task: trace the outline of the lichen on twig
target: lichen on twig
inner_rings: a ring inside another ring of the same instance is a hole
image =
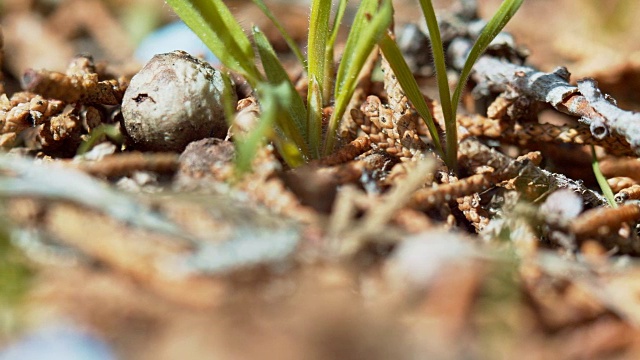
[[[492,93],[504,94],[508,98],[514,99],[524,97],[537,102],[549,104],[559,111],[579,118],[581,124],[589,129],[593,137],[604,142],[614,136],[614,142],[620,142],[615,136],[622,136],[635,154],[640,154],[640,114],[618,108],[612,99],[602,94],[594,79],[586,79],[579,81],[576,87],[569,83],[570,74],[566,68],[560,67],[550,73],[542,72],[530,67],[517,65],[489,56],[484,56],[476,63],[472,77],[477,84],[474,92],[478,95],[488,95]]]

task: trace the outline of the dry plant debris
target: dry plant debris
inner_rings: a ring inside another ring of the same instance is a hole
[[[236,117],[172,146],[165,146],[165,135],[151,139],[159,146],[145,144],[132,132],[127,103],[182,101],[178,96],[163,98],[141,90],[126,70],[115,71],[89,56],[70,57],[64,49],[68,70],[29,69],[15,77],[16,57],[29,52],[25,48],[11,55],[10,75],[0,77],[1,86],[15,78],[22,79],[21,91],[0,90],[0,196],[3,221],[0,241],[20,250],[33,274],[31,287],[7,313],[17,327],[69,319],[103,338],[121,357],[138,359],[215,356],[222,358],[426,358],[530,357],[535,358],[635,358],[640,354],[639,203],[640,114],[622,109],[589,78],[572,85],[566,67],[544,73],[526,63],[524,53],[506,33],[474,67],[467,111],[459,113],[459,173],[452,174],[434,152],[427,129],[406,97],[384,57],[372,53],[340,130],[340,148],[333,154],[293,169],[286,167],[273,144],[260,145],[251,172],[239,178],[234,169],[236,137],[250,133],[260,123],[261,105],[237,76]],[[475,5],[470,2],[443,17],[443,34],[452,66],[457,66],[480,26]],[[567,163],[558,153],[578,154],[588,145],[597,146],[601,169],[616,194],[617,207],[610,206],[594,185],[590,169],[575,177],[561,172]],[[51,11],[39,27],[62,26],[64,15],[80,18],[70,3],[96,9],[106,32],[117,34],[121,30],[103,3],[68,0]],[[84,27],[101,47],[115,53],[114,44],[85,19],[49,36],[61,39]],[[409,44],[403,47],[415,73],[431,74],[430,64]],[[173,113],[172,135],[185,137],[184,114]],[[417,26],[407,26],[398,39],[426,39]],[[3,45],[13,47],[16,23],[7,22]],[[540,122],[542,110],[564,115],[563,122]],[[22,332],[1,330],[0,345],[9,344]],[[440,128],[444,129],[438,101],[427,99]],[[11,2],[16,22],[34,18]],[[208,122],[214,115],[196,110],[193,114]],[[185,54],[165,55],[186,57],[190,64],[205,65]],[[146,131],[156,130],[164,109]],[[202,78],[205,88],[217,69]],[[88,153],[76,155],[88,143]],[[152,75],[147,85],[158,85]]]

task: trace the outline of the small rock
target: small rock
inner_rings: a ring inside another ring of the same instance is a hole
[[[143,150],[180,152],[192,141],[212,136],[222,138],[226,135],[228,127],[224,117],[223,96],[224,83],[221,73],[205,62],[197,59],[182,50],[156,55],[140,72],[133,77],[123,99],[122,112],[126,132],[133,142],[134,147]]]
[[[180,157],[180,165],[178,173],[176,177],[176,183],[180,185],[186,185],[191,181],[200,179],[217,180],[222,181],[229,177],[233,170],[233,161],[235,157],[235,149],[232,142],[213,138],[208,138],[190,143]]]

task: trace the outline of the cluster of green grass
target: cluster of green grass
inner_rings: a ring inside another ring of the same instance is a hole
[[[306,57],[262,0],[252,0],[273,22],[305,69],[308,81],[308,91],[306,101],[298,94],[267,38],[256,26],[252,30],[253,42],[245,33],[222,0],[166,0],[188,26],[195,32],[227,68],[242,75],[255,90],[261,107],[260,124],[250,133],[236,138],[238,154],[238,166],[241,171],[250,170],[252,157],[258,146],[268,139],[274,143],[287,163],[293,167],[330,154],[334,151],[337,130],[355,89],[358,76],[373,48],[378,45],[394,71],[409,99],[429,128],[434,144],[451,170],[456,170],[457,142],[456,109],[473,64],[516,12],[523,0],[505,0],[480,35],[469,54],[456,88],[451,97],[447,76],[444,52],[434,9],[431,0],[419,0],[429,29],[442,107],[446,125],[446,148],[442,146],[436,126],[415,80],[390,32],[393,16],[392,0],[362,0],[352,23],[341,59],[336,72],[334,48],[337,33],[347,6],[347,0],[340,0],[334,13],[330,0],[312,0],[311,7]],[[322,109],[331,104],[334,108],[326,128],[322,124]],[[260,71],[256,63],[259,58],[264,73]]]

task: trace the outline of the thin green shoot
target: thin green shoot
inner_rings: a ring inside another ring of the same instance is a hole
[[[222,101],[225,118],[228,126],[231,127],[232,126],[236,111],[237,99],[234,88],[234,85],[228,72],[221,72],[221,78],[223,82]]]
[[[253,35],[256,45],[268,82],[274,86],[283,83],[289,88],[287,93],[290,98],[288,99],[289,105],[287,113],[291,119],[291,124],[284,124],[286,133],[290,133],[295,142],[307,158],[311,156],[308,141],[307,112],[303,100],[297,92],[286,71],[277,57],[274,50],[265,35],[255,25],[253,28]]]
[[[230,69],[239,73],[255,88],[263,78],[255,64],[255,55],[250,41],[235,18],[222,0],[167,0],[167,2],[184,22],[198,35],[203,42],[224,65]]]
[[[445,119],[447,124],[447,151],[454,160],[457,155],[457,127],[456,118],[457,108],[461,98],[462,92],[465,88],[473,66],[481,55],[485,52],[487,48],[493,40],[498,35],[519,9],[524,0],[504,0],[492,18],[485,27],[471,49],[462,70],[451,101],[451,118]]]
[[[252,163],[256,153],[267,137],[271,137],[273,133],[273,129],[278,110],[275,95],[270,91],[274,87],[265,83],[257,89],[262,93],[260,105],[261,105],[261,112],[260,121],[258,121],[256,127],[244,135],[238,134],[234,135],[236,142],[236,172],[240,175],[251,171]]]
[[[346,11],[348,0],[340,0],[336,14],[333,22],[329,40],[327,42],[327,47],[333,47],[337,38],[342,20]]]
[[[266,5],[263,0],[252,0],[253,2],[270,20],[278,30],[290,49],[294,54],[299,61],[303,66],[306,72],[306,61],[299,46],[297,44],[285,29],[283,26]]]
[[[327,41],[325,49],[324,81],[323,96],[326,103],[331,97],[331,93],[335,85],[335,79],[334,74],[335,70],[334,57],[335,42],[337,38],[342,20],[347,6],[348,0],[340,0],[332,25],[329,38]]]
[[[437,128],[428,106],[410,69],[405,60],[397,44],[387,32],[380,40],[379,45],[381,50],[392,69],[398,81],[405,92],[407,97],[423,120],[427,126],[436,149],[439,151],[441,156],[444,154]],[[447,158],[445,156],[445,163],[449,166],[454,165],[447,162]]]
[[[310,80],[315,77],[320,83],[321,89],[324,85],[322,82],[324,78],[325,52],[328,39],[330,35],[330,28],[329,24],[331,12],[331,1],[323,0],[312,0],[310,17],[307,52],[307,59],[308,79]]]
[[[312,155],[315,158],[319,157],[322,139],[322,111],[325,104],[322,98],[323,90],[325,86],[325,56],[326,46],[330,33],[330,28],[329,24],[331,12],[331,1],[323,0],[312,0],[311,6],[307,53],[307,72],[308,82],[307,105],[307,127],[309,131],[309,141],[311,148],[315,150]]]
[[[592,162],[592,168],[598,184],[600,186],[601,190],[607,201],[612,208],[619,207],[615,200],[613,192],[606,179],[604,175],[602,174],[596,154],[595,147],[591,144]]]
[[[335,145],[336,132],[340,121],[355,90],[359,74],[377,42],[388,28],[392,21],[393,10],[391,0],[382,0],[378,8],[378,0],[363,0],[357,12],[346,42],[342,58],[337,73],[334,94],[334,109],[328,124],[327,135],[324,142],[323,155],[328,155],[332,153]]]
[[[101,124],[92,130],[87,139],[80,144],[76,153],[78,155],[82,155],[86,153],[94,147],[98,142],[102,141],[105,137],[116,143],[120,145],[124,143],[124,137],[120,130],[119,126],[112,124]]]
[[[269,106],[277,108],[275,112],[269,112],[267,116],[276,116],[273,120],[267,119],[273,125],[273,129],[271,139],[277,148],[280,154],[289,167],[293,168],[301,165],[310,159],[303,151],[305,150],[305,140],[300,137],[293,125],[290,109],[291,109],[291,100],[294,96],[299,96],[287,81],[279,84],[270,85],[270,89],[265,86],[258,90],[261,95],[264,91],[270,91],[271,100],[262,105],[266,107]]]
[[[236,170],[239,175],[249,172],[258,149],[269,139],[273,142],[287,165],[293,168],[302,164],[308,160],[301,151],[295,135],[290,133],[292,121],[287,110],[291,107],[289,101],[292,97],[291,89],[288,83],[284,82],[274,85],[264,82],[258,86],[257,91],[260,101],[261,115],[256,127],[245,134],[235,134],[235,139],[237,156],[236,157]]]
[[[308,114],[308,125],[310,134],[309,139],[310,146],[313,150],[312,154],[313,158],[318,158],[321,156],[320,151],[322,147],[321,145],[322,137],[322,122],[323,110],[322,91],[316,77],[312,77],[309,79],[308,90],[308,100],[307,104]]]
[[[435,72],[438,88],[440,101],[445,122],[446,144],[447,148],[444,159],[449,168],[455,172],[457,164],[457,124],[455,118],[455,113],[452,107],[451,98],[446,66],[446,61],[438,23],[433,5],[431,0],[420,0],[420,4],[424,15],[429,32],[429,37],[431,41],[431,49],[434,62]]]

